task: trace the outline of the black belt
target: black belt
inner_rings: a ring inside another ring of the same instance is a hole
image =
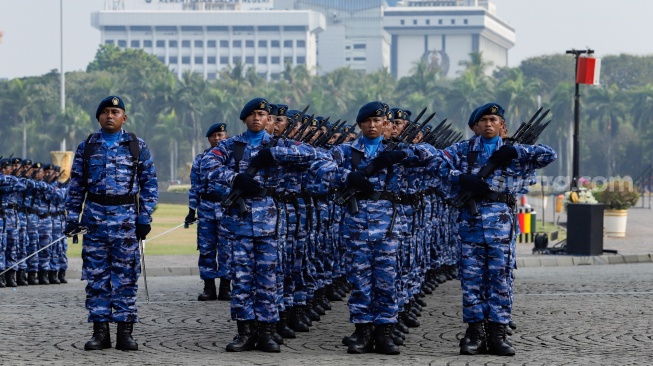
[[[200,199],[203,200],[213,202],[221,202],[223,199],[223,195],[214,193],[202,193],[204,194],[200,194]]]
[[[358,192],[355,196],[358,200],[385,200],[390,201],[394,203],[402,203],[402,197],[394,193],[389,192],[386,191],[376,192],[372,195],[363,194]]]
[[[512,207],[516,204],[516,199],[513,194],[505,193],[493,192],[488,194],[483,198],[489,201],[498,202],[507,204]]]
[[[122,205],[135,204],[137,195],[126,195],[114,196],[100,195],[91,193],[87,193],[86,199],[91,202],[97,203],[103,205],[115,206],[116,205]]]
[[[45,218],[47,218],[51,216],[49,213],[44,213],[46,214],[38,214],[38,217],[42,219]]]

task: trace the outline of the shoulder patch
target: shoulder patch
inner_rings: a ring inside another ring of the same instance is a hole
[[[443,149],[444,154],[450,159],[451,159],[451,157],[448,151],[444,150]]]
[[[219,156],[222,156],[222,153],[218,150],[220,149],[215,148],[214,147],[211,151],[215,154]]]

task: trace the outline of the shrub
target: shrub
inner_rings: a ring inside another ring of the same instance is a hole
[[[627,209],[636,204],[640,195],[633,183],[631,179],[625,179],[617,177],[602,185],[597,186],[594,191],[594,195],[599,203],[604,203],[606,209],[623,210]]]

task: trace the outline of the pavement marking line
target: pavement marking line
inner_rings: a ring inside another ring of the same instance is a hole
[[[515,293],[514,296],[573,296],[596,295],[629,295],[627,296],[634,295],[653,295],[653,291],[643,291],[641,292],[583,292],[561,293],[553,293],[531,294],[521,294]]]

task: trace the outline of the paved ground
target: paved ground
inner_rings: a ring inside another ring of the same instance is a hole
[[[287,342],[280,354],[268,354],[256,351],[237,354],[226,352],[224,348],[236,332],[235,324],[228,320],[228,304],[224,302],[195,302],[200,283],[194,276],[153,277],[149,279],[150,304],[144,303],[144,290],[139,293],[139,310],[143,321],[135,327],[134,335],[141,347],[138,352],[124,352],[113,349],[89,352],[83,350],[84,342],[91,336],[91,327],[85,320],[83,282],[75,280],[66,285],[36,286],[0,291],[0,316],[3,338],[0,348],[0,364],[5,365],[210,365],[375,365],[379,364],[450,365],[479,364],[592,365],[650,364],[653,345],[653,293],[650,286],[650,275],[653,271],[653,263],[641,264],[598,266],[572,266],[555,268],[534,267],[517,270],[514,316],[518,326],[513,338],[517,353],[516,357],[476,356],[459,356],[457,342],[465,329],[461,319],[459,285],[454,281],[443,284],[427,300],[428,304],[421,318],[422,326],[411,330],[400,356],[365,355],[349,356],[339,340],[354,329],[347,321],[346,307],[343,302],[334,303],[333,309],[307,333]],[[112,337],[115,343],[115,327],[112,326]]]
[[[461,293],[456,280],[443,284],[426,300],[429,304],[421,318],[422,326],[411,331],[400,356],[363,355],[349,356],[339,340],[353,331],[344,303],[334,303],[333,309],[307,333],[287,342],[279,355],[254,352],[235,354],[225,352],[224,348],[236,332],[236,324],[228,320],[228,304],[224,302],[201,303],[194,300],[203,287],[196,273],[196,256],[147,257],[150,304],[145,303],[144,287],[139,290],[139,309],[142,322],[135,327],[134,335],[140,345],[139,352],[122,352],[115,349],[91,352],[83,351],[84,342],[90,338],[91,330],[84,305],[84,282],[78,281],[81,259],[71,258],[71,282],[66,285],[36,286],[0,289],[0,328],[4,337],[0,343],[0,365],[7,365],[250,365],[374,365],[381,364],[454,365],[476,364],[595,365],[637,364],[649,365],[653,347],[653,293],[650,286],[653,246],[653,209],[630,209],[627,236],[623,239],[605,239],[603,248],[619,250],[619,254],[594,257],[532,255],[532,244],[519,244],[517,257],[522,260],[515,284],[514,316],[519,326],[513,338],[518,355],[511,358],[458,356],[458,340],[464,331],[460,309]],[[617,264],[627,262],[637,258],[637,264]],[[115,343],[115,326],[111,334]],[[578,264],[615,264],[611,265],[582,265]]]

